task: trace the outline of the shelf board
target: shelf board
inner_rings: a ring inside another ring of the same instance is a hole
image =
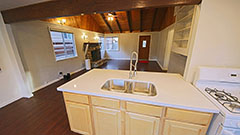
[[[191,28],[191,26],[190,26],[183,28],[175,31],[179,32],[186,31],[186,30],[190,30]]]
[[[192,7],[186,6],[182,6],[182,7],[178,9],[176,13],[179,14],[177,13],[189,11],[193,9],[194,7],[193,5]]]
[[[188,38],[184,39],[174,39],[174,41],[188,41]]]
[[[177,23],[181,22],[187,19],[188,19],[188,18],[193,16],[193,12],[191,12],[191,13],[185,16],[179,20],[177,20]]]
[[[187,50],[187,48],[174,47],[173,49],[172,47],[172,52],[185,56],[187,56],[188,55]]]

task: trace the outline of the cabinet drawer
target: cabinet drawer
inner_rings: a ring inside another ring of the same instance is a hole
[[[86,95],[84,95],[76,94],[72,93],[65,92],[63,93],[65,101],[76,102],[78,103],[89,104],[88,96]]]
[[[130,112],[133,112],[143,114],[154,116],[161,117],[162,113],[163,107],[156,106],[144,104],[131,102],[127,102],[126,105],[126,110]]]
[[[110,108],[116,109],[120,109],[120,101],[119,100],[107,98],[97,97],[92,96],[91,98],[92,102],[93,105],[105,107]]]
[[[166,118],[167,118],[180,121],[192,123],[204,125],[208,125],[212,118],[212,114],[199,112],[190,111],[178,109],[171,108],[167,108]]]
[[[163,131],[163,135],[206,135],[207,128],[205,126],[193,124],[182,122],[169,120],[165,120],[164,125]]]

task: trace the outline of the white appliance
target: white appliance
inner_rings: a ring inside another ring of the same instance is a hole
[[[199,67],[195,77],[194,84],[207,98],[219,108],[220,112],[220,113],[214,116],[208,131],[208,135],[240,135],[240,69],[232,68],[207,67]]]

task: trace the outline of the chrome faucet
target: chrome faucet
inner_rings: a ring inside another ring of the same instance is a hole
[[[134,51],[133,53],[132,51],[130,62],[130,66],[129,79],[131,79],[136,76],[137,69],[138,57],[138,53]],[[134,64],[133,65],[132,59],[133,61],[133,57],[135,54],[136,60]],[[132,71],[132,67],[134,67],[134,71]]]

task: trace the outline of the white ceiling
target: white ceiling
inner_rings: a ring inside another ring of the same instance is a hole
[[[20,7],[33,4],[44,2],[49,1],[51,0],[0,0],[0,11],[1,11],[14,8]]]

